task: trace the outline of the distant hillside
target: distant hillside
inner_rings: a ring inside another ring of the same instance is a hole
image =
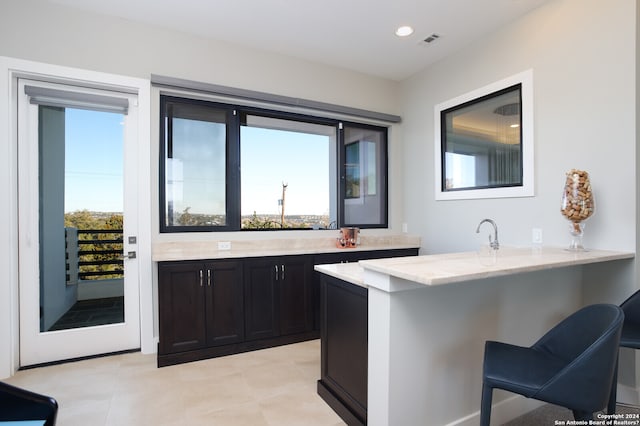
[[[91,229],[96,230],[104,229],[123,230],[123,219],[122,212],[94,212],[86,210],[81,210],[65,214],[65,227],[74,227],[81,230]]]

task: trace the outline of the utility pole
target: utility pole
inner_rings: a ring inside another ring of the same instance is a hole
[[[286,189],[288,185],[283,182],[282,185],[282,190],[281,209],[281,228],[284,228],[285,207],[285,195]]]

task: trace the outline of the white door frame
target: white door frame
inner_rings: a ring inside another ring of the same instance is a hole
[[[92,88],[120,87],[137,92],[139,109],[137,142],[139,163],[138,168],[138,221],[139,225],[137,251],[139,260],[140,332],[141,349],[143,353],[154,353],[156,349],[154,334],[151,245],[151,192],[150,95],[151,89],[149,80],[103,73],[22,60],[0,56],[0,74],[4,80],[0,80],[0,129],[4,129],[0,136],[0,177],[3,183],[0,187],[0,197],[5,203],[6,208],[0,210],[0,285],[0,343],[0,378],[5,378],[14,374],[19,365],[18,232],[17,143],[17,77],[24,77],[53,82],[73,82],[78,85]]]

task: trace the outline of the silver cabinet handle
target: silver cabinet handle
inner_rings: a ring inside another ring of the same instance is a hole
[[[209,268],[207,271],[207,285],[210,287],[212,283],[212,276],[211,271]]]
[[[203,270],[201,270],[203,269],[199,270],[199,274],[200,286],[203,287]]]
[[[281,278],[284,282],[285,278],[285,266],[283,263],[281,266]]]
[[[278,265],[276,265],[274,266],[275,270],[275,279],[277,282],[279,273],[278,266]]]

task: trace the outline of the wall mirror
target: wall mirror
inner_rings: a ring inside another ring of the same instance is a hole
[[[435,106],[435,138],[436,200],[492,198],[533,196],[533,123],[532,72],[529,70],[486,86]]]

